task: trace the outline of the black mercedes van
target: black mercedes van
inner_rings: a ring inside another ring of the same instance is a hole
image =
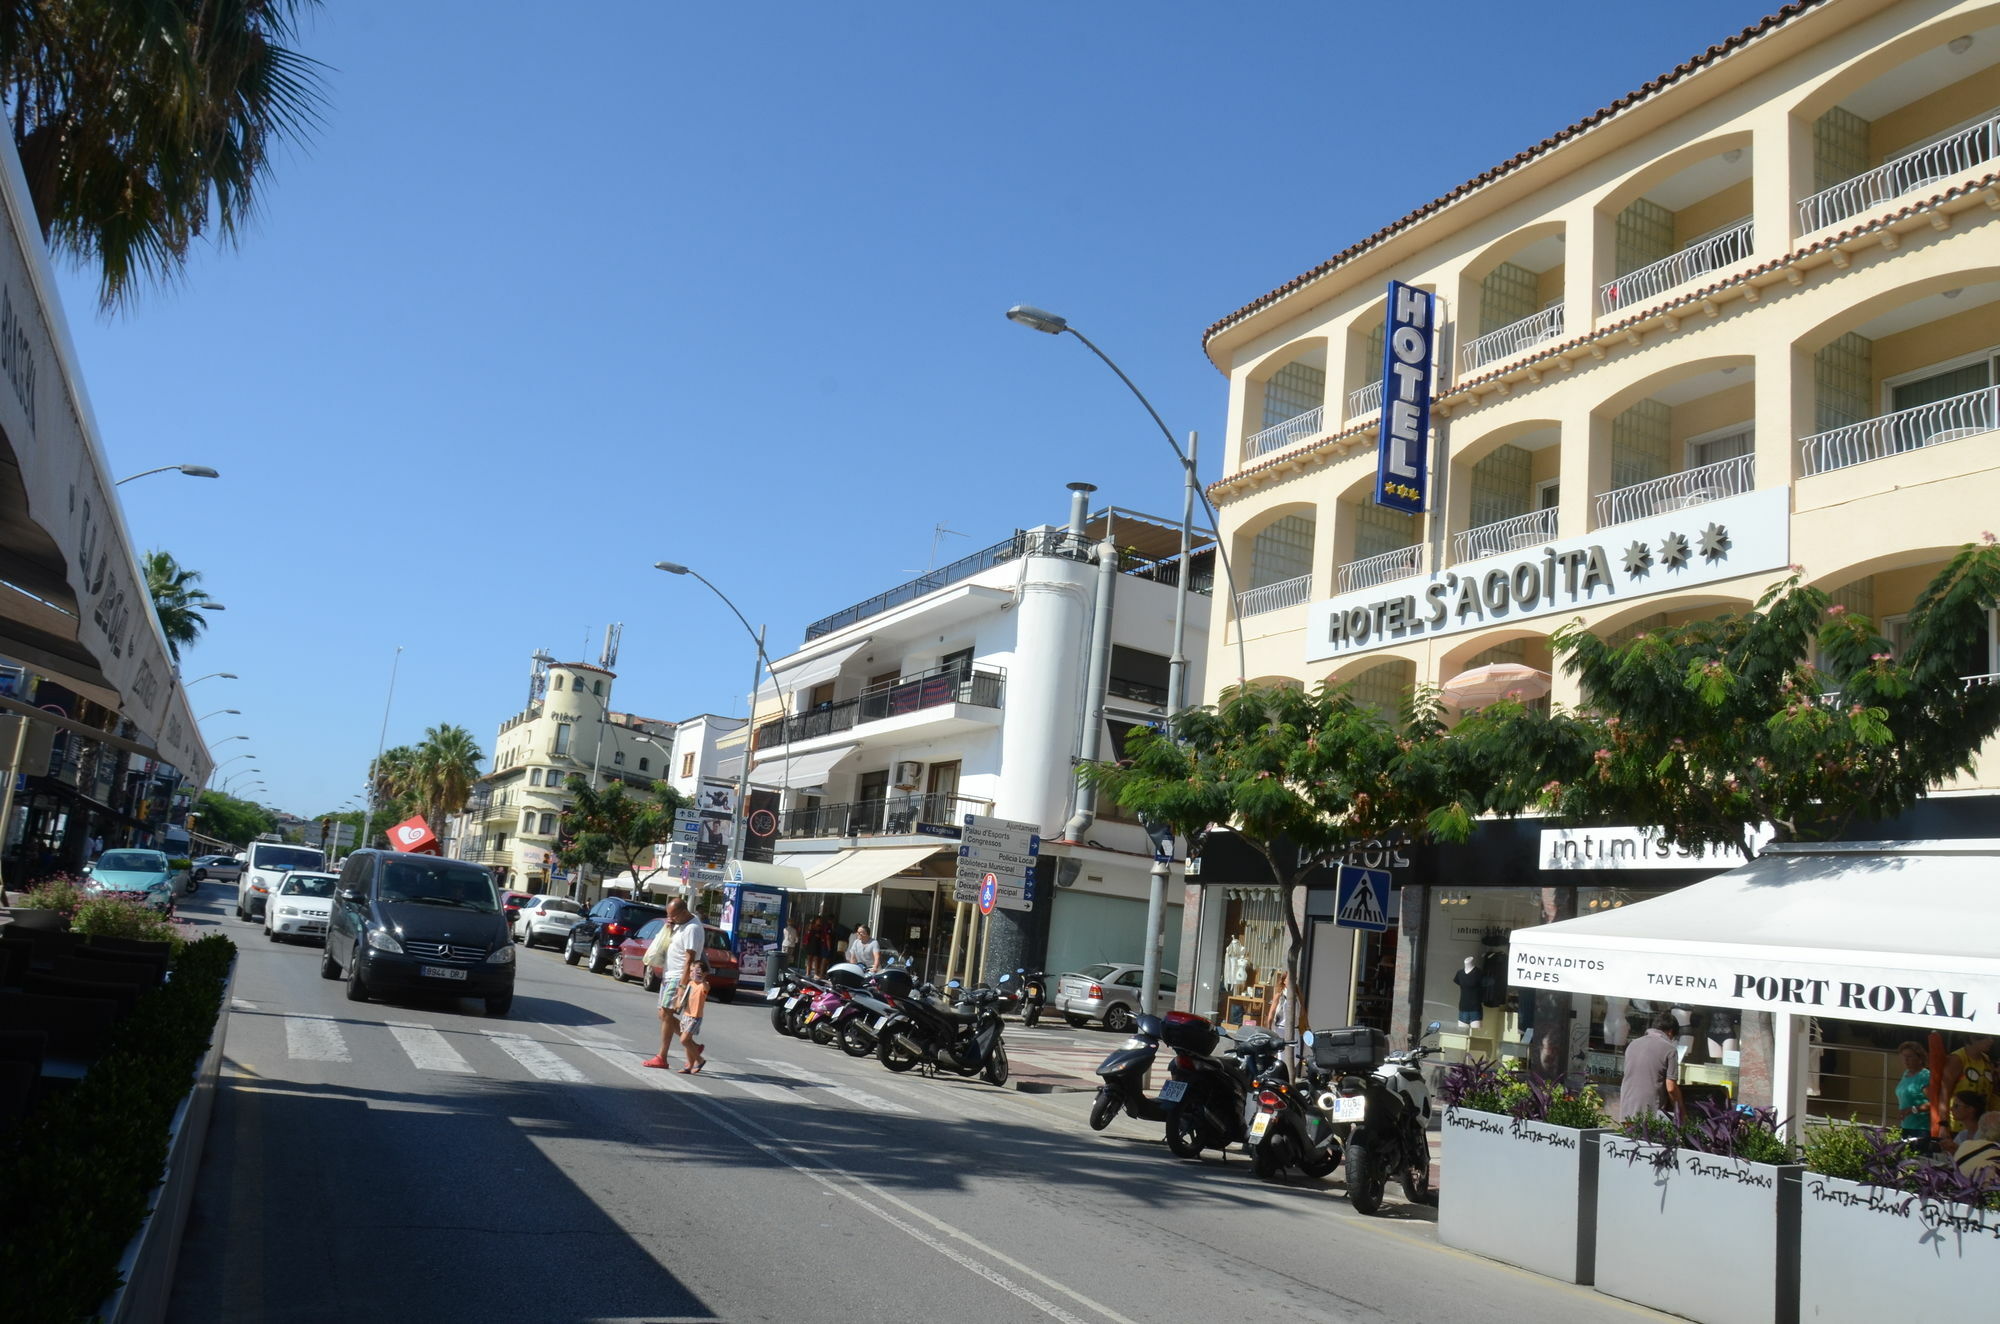
[[[371,995],[421,992],[483,999],[488,1016],[508,1015],[515,984],[515,950],[491,874],[476,864],[429,855],[363,849],[346,857],[335,894],[321,967],[324,979],[346,978],[348,999],[365,1002]]]

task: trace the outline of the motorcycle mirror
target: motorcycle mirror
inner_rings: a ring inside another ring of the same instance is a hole
[[[1427,1027],[1426,1033],[1438,1033],[1441,1029],[1441,1022],[1433,1020]]]
[[[1302,1045],[1308,1048],[1312,1048],[1314,1041],[1314,1032],[1307,1030],[1302,1033],[1300,1041]]]

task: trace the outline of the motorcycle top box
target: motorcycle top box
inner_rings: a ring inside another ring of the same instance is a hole
[[[1165,1014],[1161,1022],[1160,1037],[1165,1044],[1179,1051],[1202,1055],[1211,1053],[1219,1041],[1219,1031],[1209,1020],[1189,1012],[1172,1011]]]
[[[879,972],[876,978],[882,990],[892,997],[903,998],[911,996],[915,986],[915,979],[908,970],[900,967],[891,967]]]
[[[1313,1032],[1311,1044],[1315,1066],[1325,1072],[1364,1073],[1371,1071],[1383,1061],[1389,1052],[1389,1039],[1383,1032],[1367,1027],[1350,1027],[1341,1029]]]

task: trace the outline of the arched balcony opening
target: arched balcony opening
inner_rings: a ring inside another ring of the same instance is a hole
[[[1682,365],[1621,394],[1599,411],[1608,435],[1609,487],[1594,498],[1594,526],[1600,528],[1708,503],[1750,491],[1755,485],[1755,366],[1750,358],[1731,358]]]
[[[1302,604],[1311,598],[1316,538],[1316,514],[1311,507],[1297,507],[1272,519],[1251,535],[1248,541],[1247,587],[1237,593],[1236,614],[1241,618]]]
[[[1453,533],[1450,556],[1455,564],[1545,543],[1557,537],[1557,510],[1560,493],[1560,431],[1553,423],[1534,426],[1486,450],[1475,459],[1470,454],[1454,459],[1454,483],[1465,487],[1467,528]]]
[[[1402,659],[1386,659],[1366,666],[1344,669],[1328,677],[1330,682],[1345,686],[1356,703],[1374,708],[1393,721],[1398,718],[1416,684],[1416,668],[1413,662]]]
[[[1327,343],[1321,338],[1292,348],[1266,372],[1253,375],[1250,385],[1252,395],[1250,417],[1242,447],[1244,462],[1303,443],[1330,430],[1326,424]]]
[[[1371,588],[1423,572],[1422,518],[1374,503],[1374,477],[1372,471],[1366,479],[1351,486],[1338,502],[1339,541],[1336,548],[1335,593],[1343,593]]]
[[[1561,337],[1564,330],[1563,309],[1566,243],[1561,224],[1537,226],[1508,238],[1468,269],[1459,312],[1460,325],[1471,333],[1457,350],[1457,372],[1463,377],[1520,356],[1533,347]]]
[[[1746,261],[1753,250],[1752,197],[1752,149],[1748,133],[1741,133],[1699,144],[1667,157],[1607,202],[1601,212],[1609,220],[1608,251],[1610,266],[1598,288],[1598,313],[1607,316],[1648,305],[1669,291],[1711,272]]]

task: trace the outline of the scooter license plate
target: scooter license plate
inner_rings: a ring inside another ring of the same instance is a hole
[[[1254,1138],[1260,1138],[1266,1133],[1275,1115],[1270,1112],[1260,1112],[1254,1121],[1250,1129],[1250,1135]]]
[[[1358,1123],[1365,1120],[1366,1100],[1364,1096],[1337,1098],[1331,1113],[1332,1120],[1337,1123]]]
[[[1159,1094],[1159,1101],[1163,1103],[1177,1103],[1184,1097],[1186,1090],[1186,1081],[1174,1080],[1165,1083],[1162,1087]]]

